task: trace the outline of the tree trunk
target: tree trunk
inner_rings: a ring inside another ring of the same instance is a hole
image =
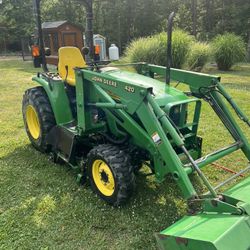
[[[247,58],[248,62],[250,62],[250,30],[248,33],[248,45]]]
[[[225,10],[225,4],[224,0],[222,0],[222,8],[221,17],[221,21],[222,25],[221,26],[223,27],[221,27],[224,32],[225,28],[225,14],[224,16]]]
[[[212,0],[206,0],[205,4],[206,14],[206,22],[205,26],[206,28],[206,32],[209,33],[212,31],[213,25],[213,12],[215,8],[214,7],[214,1]]]
[[[193,34],[196,38],[197,32],[197,0],[192,0],[191,5],[192,21],[192,36]]]

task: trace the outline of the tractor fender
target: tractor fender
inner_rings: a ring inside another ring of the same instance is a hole
[[[57,125],[73,122],[73,118],[71,109],[68,97],[64,87],[64,82],[61,80],[57,78],[56,79],[52,78],[46,78],[46,80],[43,76],[39,75],[37,76],[32,78],[33,81],[41,85],[44,89],[47,94],[48,97],[54,114]]]

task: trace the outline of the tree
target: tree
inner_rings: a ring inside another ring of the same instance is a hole
[[[33,8],[31,0],[27,1],[4,0],[1,6],[2,7],[0,11],[0,26],[5,27],[8,33],[7,32],[7,37],[8,41],[17,41],[22,37],[29,35],[33,32],[35,23],[33,15],[27,15],[27,13],[32,13]]]
[[[233,32],[243,37],[246,44],[249,40],[250,20],[250,2],[243,0],[93,0],[94,18],[94,33],[99,33],[107,37],[108,43],[115,43],[121,48],[125,48],[130,41],[136,38],[144,36],[152,35],[166,29],[166,21],[168,16],[172,11],[176,11],[175,26],[185,30],[192,34],[201,40],[210,40],[218,34],[226,32]],[[6,37],[9,42],[13,42],[18,41],[21,36],[27,36],[33,34],[35,30],[35,24],[33,14],[32,0],[4,0],[0,10],[0,27],[5,27],[8,31]],[[83,4],[83,0],[41,0],[42,14],[42,21],[68,20],[73,23],[85,28],[86,12]],[[0,44],[3,40],[3,32],[0,31]]]

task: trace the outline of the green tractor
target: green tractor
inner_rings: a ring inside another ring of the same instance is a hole
[[[185,249],[194,250],[245,250],[250,249],[250,179],[247,178],[224,193],[218,193],[217,189],[228,183],[250,169],[250,166],[237,173],[214,188],[200,169],[211,163],[238,150],[242,151],[247,159],[250,160],[250,147],[249,142],[228,108],[229,103],[240,119],[250,125],[249,121],[220,83],[220,77],[171,68],[171,56],[166,67],[138,62],[139,74],[122,70],[122,65],[113,67],[95,64],[86,64],[79,49],[72,47],[64,47],[59,49],[58,73],[47,72],[39,73],[32,80],[40,86],[26,90],[23,99],[23,117],[27,134],[32,144],[37,150],[49,154],[54,162],[65,162],[78,172],[78,181],[88,180],[94,192],[102,199],[115,206],[123,205],[131,196],[135,188],[135,175],[142,165],[146,164],[159,182],[163,182],[167,176],[171,176],[176,182],[191,207],[196,207],[195,213],[190,213],[173,225],[156,235],[160,249],[181,250]],[[235,142],[202,157],[202,139],[197,135],[202,101],[208,102],[232,137]],[[203,194],[198,193],[190,179],[190,175],[196,172],[209,192]],[[190,92],[183,92],[171,86],[169,81],[177,81],[189,86]],[[171,55],[171,24],[168,37],[168,56]],[[166,79],[166,83],[155,78],[159,76]],[[172,14],[168,23],[172,23]],[[193,109],[191,118],[189,109]]]

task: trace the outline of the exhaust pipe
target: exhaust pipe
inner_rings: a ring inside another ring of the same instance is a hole
[[[170,83],[170,69],[172,65],[172,33],[173,21],[175,14],[175,12],[172,12],[169,16],[168,20],[167,29],[167,57],[166,74],[166,84],[169,85]]]

